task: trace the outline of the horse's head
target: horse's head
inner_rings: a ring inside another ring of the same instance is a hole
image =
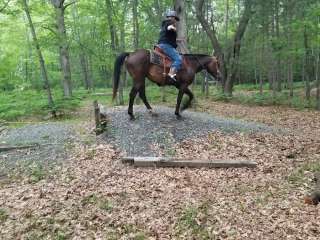
[[[210,61],[208,62],[206,66],[206,70],[215,78],[219,81],[221,78],[221,73],[219,67],[220,67],[218,59],[215,57],[210,57]]]

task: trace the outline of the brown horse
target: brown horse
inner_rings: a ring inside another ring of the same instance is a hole
[[[218,62],[216,58],[211,56],[200,54],[187,54],[183,55],[184,59],[182,69],[179,70],[176,77],[177,81],[173,81],[168,77],[163,77],[163,67],[150,63],[150,52],[144,49],[140,49],[132,53],[123,53],[118,56],[115,62],[114,69],[113,100],[115,98],[118,90],[121,68],[121,66],[125,63],[127,70],[133,79],[133,85],[130,94],[128,113],[130,115],[130,119],[134,120],[133,107],[134,100],[138,92],[140,97],[149,111],[152,112],[152,109],[146,98],[145,91],[145,79],[146,77],[160,86],[170,85],[174,85],[179,91],[177,98],[175,113],[178,119],[182,118],[179,112],[183,94],[187,94],[189,96],[189,100],[182,106],[181,111],[189,107],[193,98],[193,94],[188,87],[193,81],[196,73],[204,69],[208,71],[214,78],[218,79],[220,75]]]

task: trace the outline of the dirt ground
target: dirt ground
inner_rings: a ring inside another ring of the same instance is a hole
[[[320,223],[319,206],[305,205],[303,198],[313,187],[312,179],[315,172],[320,170],[320,113],[312,111],[298,111],[284,108],[266,107],[251,107],[221,103],[200,103],[198,108],[215,116],[246,120],[286,130],[286,134],[275,132],[226,132],[215,129],[202,136],[184,139],[180,142],[173,143],[170,152],[177,157],[196,157],[206,159],[247,159],[256,161],[259,166],[255,169],[163,169],[150,168],[142,169],[124,165],[119,160],[121,153],[115,147],[100,140],[96,142],[82,142],[74,145],[69,160],[51,169],[39,169],[31,174],[14,175],[0,182],[0,236],[4,239],[318,239],[320,232]],[[85,121],[79,125],[84,132],[90,132],[93,127],[92,121]],[[159,152],[167,150],[160,147]]]

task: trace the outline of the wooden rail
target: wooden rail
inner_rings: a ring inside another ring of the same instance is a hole
[[[238,168],[245,167],[252,168],[257,166],[257,163],[251,161],[239,160],[210,160],[188,159],[189,160],[161,157],[125,157],[121,159],[123,163],[127,163],[137,167],[175,167],[200,168]]]

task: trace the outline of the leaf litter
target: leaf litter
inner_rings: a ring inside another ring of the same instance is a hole
[[[281,126],[290,132],[286,135],[275,133],[236,133],[230,134],[216,130],[203,137],[188,139],[173,146],[177,158],[228,159],[243,159],[256,161],[259,166],[255,169],[208,169],[136,168],[120,163],[121,153],[109,144],[77,145],[70,160],[57,167],[55,174],[36,182],[29,181],[28,177],[0,185],[0,234],[3,239],[161,239],[318,239],[320,232],[319,206],[304,205],[303,198],[312,188],[312,178],[315,171],[320,170],[320,133],[320,118],[317,112],[300,112],[284,108],[248,107],[216,103],[212,106],[206,105],[206,111],[217,113],[222,116],[239,117],[260,122],[274,126]],[[92,122],[86,128],[92,128]],[[159,148],[160,153],[165,150]]]

